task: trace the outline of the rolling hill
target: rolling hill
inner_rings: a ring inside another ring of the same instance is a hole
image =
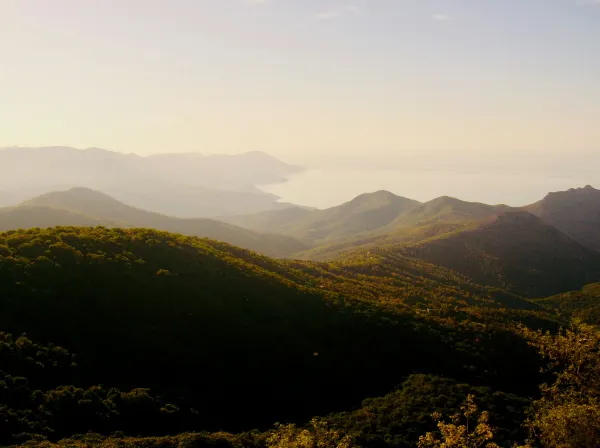
[[[116,200],[107,195],[85,188],[74,188],[67,191],[49,193],[25,202],[19,206],[0,209],[0,230],[36,227],[69,226],[143,227],[169,231],[186,235],[204,237],[223,241],[273,256],[285,256],[306,249],[307,245],[289,236],[270,234],[262,234],[210,219],[189,219],[175,218],[131,207]]]
[[[589,185],[583,188],[570,189],[566,191],[550,193],[541,201],[523,208],[539,217],[545,222],[563,231],[574,239],[587,246],[596,250],[600,250],[600,191]]]
[[[494,206],[478,203],[472,203],[449,197],[441,197],[428,202],[412,206],[403,211],[387,224],[373,231],[353,235],[335,242],[324,243],[296,255],[301,258],[315,260],[328,260],[342,257],[347,253],[360,249],[391,247],[412,243],[448,233],[469,229],[504,212],[511,208],[503,205]],[[278,212],[274,212],[272,216],[276,214],[282,215]]]
[[[600,283],[597,283],[584,286],[580,291],[572,291],[536,301],[536,302],[553,310],[563,317],[576,323],[582,323],[599,326],[600,324]]]
[[[190,430],[250,429],[350,408],[368,396],[384,395],[411,373],[431,373],[526,394],[537,388],[539,362],[521,336],[512,330],[515,321],[550,329],[556,326],[551,315],[528,301],[471,282],[447,270],[397,255],[385,258],[362,253],[336,264],[274,260],[222,243],[145,229],[65,228],[0,232],[0,328],[17,335],[27,331],[27,337],[51,346],[31,348],[32,356],[20,357],[31,340],[5,338],[0,355],[18,355],[13,375],[31,376],[31,387],[42,388],[35,395],[22,380],[7,379],[4,383],[11,394],[26,393],[27,398],[15,394],[1,412],[12,420],[10,431],[37,431],[55,438],[79,432],[123,430],[130,434],[156,435]],[[67,364],[50,359],[45,353],[56,352]],[[72,358],[55,344],[67,347],[77,356]]]
[[[338,257],[342,254],[360,248],[388,246],[418,241],[467,227],[511,209],[506,206],[496,206],[462,201],[451,197],[442,197],[423,203],[394,195],[386,191],[379,191],[374,193],[364,194],[342,205],[322,210],[307,210],[296,208],[265,212],[253,215],[222,217],[224,221],[253,230],[290,235],[309,243],[314,247],[296,255],[306,259],[324,260]]]
[[[514,212],[510,211],[468,230],[461,230],[396,249],[408,256],[421,258],[430,262],[459,272],[482,284],[495,285],[524,296],[543,297],[579,288],[586,284],[600,279],[600,254],[580,244],[559,230],[542,222],[538,217],[524,211]]]
[[[223,218],[228,222],[257,231],[270,232],[291,235],[314,244],[324,244],[328,242],[343,240],[374,232],[387,225],[404,212],[418,206],[419,202],[398,196],[386,191],[380,191],[372,193],[363,194],[350,201],[338,206],[322,210],[289,209],[285,210],[264,212],[256,215],[228,217]]]

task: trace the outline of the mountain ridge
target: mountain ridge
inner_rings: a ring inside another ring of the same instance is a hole
[[[64,146],[33,148],[0,148],[0,165],[12,167],[0,179],[0,190],[13,195],[13,205],[38,195],[56,190],[82,186],[103,192],[134,206],[178,217],[215,217],[220,215],[256,213],[261,211],[286,208],[290,205],[278,202],[278,197],[260,190],[257,185],[283,181],[286,176],[303,170],[302,167],[287,164],[271,156],[259,152],[225,155],[188,155],[175,153],[147,156],[120,153],[99,148],[78,149]]]
[[[576,289],[588,283],[600,280],[600,254],[578,242],[558,229],[546,223],[531,213],[522,210],[506,212],[496,217],[480,223],[471,229],[453,232],[395,249],[406,255],[424,259],[428,261],[462,273],[483,284],[494,285],[521,295],[532,297],[545,297],[565,291]]]
[[[568,234],[573,238],[583,244],[596,250],[600,250],[600,190],[595,189],[590,184],[582,188],[574,188],[564,191],[549,193],[546,197],[539,201],[523,208],[539,217],[546,222]]]
[[[51,227],[62,225],[125,227],[135,227],[152,228],[179,233],[190,236],[197,236],[220,240],[273,256],[285,256],[308,248],[305,244],[288,236],[271,234],[262,234],[214,220],[203,218],[175,218],[129,206],[103,193],[82,187],[78,187],[65,191],[48,193],[25,202],[18,206],[0,210],[0,230],[33,227]]]

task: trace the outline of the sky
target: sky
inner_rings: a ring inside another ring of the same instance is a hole
[[[600,0],[8,0],[0,0],[0,146],[68,145],[81,148],[94,147],[143,154],[170,152],[234,153],[261,150],[295,163],[341,160],[380,164],[397,154],[436,154],[445,158],[488,157],[514,153],[545,154],[600,153]]]

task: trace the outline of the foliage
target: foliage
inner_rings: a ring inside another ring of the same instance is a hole
[[[500,448],[497,444],[491,441],[494,437],[494,431],[488,422],[489,416],[486,410],[478,414],[478,409],[473,395],[469,395],[464,403],[461,407],[461,413],[454,414],[451,418],[451,423],[444,422],[440,413],[434,413],[433,417],[438,423],[438,428],[440,433],[440,437],[431,432],[420,437],[418,447],[423,448]]]
[[[530,403],[528,400],[514,395],[491,390],[485,387],[475,387],[448,379],[427,375],[411,375],[399,388],[383,397],[365,399],[361,408],[351,412],[332,414],[326,418],[333,426],[353,435],[361,447],[414,447],[418,442],[419,436],[427,432],[432,432],[436,430],[435,422],[431,419],[431,413],[446,414],[454,414],[459,412],[463,403],[469,395],[476,395],[479,408],[484,410],[489,414],[490,423],[497,427],[496,440],[503,445],[511,446],[514,441],[523,440],[526,434],[521,428],[521,424],[525,417],[525,412]]]
[[[560,315],[576,324],[581,324],[600,325],[600,283],[585,285],[581,291],[568,292],[537,301],[541,305],[555,311]]]
[[[77,354],[62,357],[55,374],[31,373],[29,356],[20,357],[6,374],[7,393],[18,397],[2,411],[9,423],[3,440],[26,440],[18,434],[41,434],[53,441],[80,432],[94,431],[104,434],[122,430],[125,436],[155,436],[193,431],[269,429],[274,421],[300,422],[336,411],[350,410],[367,397],[383,396],[412,373],[431,373],[466,383],[527,396],[536,391],[539,380],[539,360],[515,327],[521,321],[535,328],[556,329],[556,319],[545,309],[519,297],[477,284],[449,270],[396,254],[382,255],[363,253],[330,264],[270,259],[226,244],[146,229],[65,228],[12,231],[0,234],[0,327],[18,335],[26,331],[31,340],[65,346]],[[332,430],[354,435],[355,413],[347,424],[330,421]],[[388,423],[382,422],[378,434],[386,431]],[[407,422],[414,417],[407,411]]]
[[[267,446],[270,448],[352,448],[356,446],[352,441],[351,436],[342,434],[337,430],[329,428],[326,422],[313,418],[306,428],[298,428],[293,424],[282,425],[278,424],[267,439]]]
[[[533,443],[540,443],[543,447],[564,448],[596,448],[600,435],[600,337],[595,329],[583,326],[570,330],[566,330],[554,335],[524,328],[524,332],[530,339],[533,346],[549,361],[546,370],[554,374],[554,383],[541,385],[542,397],[533,404],[532,415],[528,423],[531,433]]]

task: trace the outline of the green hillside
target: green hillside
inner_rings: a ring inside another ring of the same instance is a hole
[[[387,224],[370,232],[358,234],[348,235],[346,239],[332,243],[323,243],[295,255],[301,258],[315,260],[327,260],[339,258],[358,249],[375,249],[387,247],[395,247],[401,244],[408,244],[459,231],[472,229],[485,221],[493,219],[498,215],[510,209],[506,206],[494,206],[478,203],[467,202],[449,197],[441,197],[425,203],[413,206],[399,214]]]
[[[519,321],[535,327],[556,328],[552,315],[529,302],[494,289],[479,286],[443,268],[395,255],[386,258],[362,252],[335,264],[274,260],[222,243],[143,229],[67,228],[0,233],[0,328],[17,336],[25,331],[31,340],[64,346],[77,355],[72,359],[58,375],[30,374],[18,366],[6,376],[34,376],[22,391],[28,399],[13,399],[3,413],[12,416],[15,425],[3,433],[4,443],[14,440],[16,432],[38,432],[55,440],[77,432],[121,430],[130,435],[160,435],[188,430],[246,430],[269,427],[276,421],[306,421],[313,416],[351,409],[365,398],[384,395],[411,373],[430,373],[526,395],[534,392],[539,379],[539,360],[514,328]],[[6,393],[14,394],[19,380],[11,380]],[[27,356],[21,361],[43,368]],[[18,344],[8,351],[19,356]]]
[[[75,188],[67,191],[49,193],[30,200],[17,207],[0,209],[0,230],[37,227],[66,226],[93,226],[153,228],[193,236],[199,236],[223,241],[273,256],[286,256],[299,251],[305,250],[308,246],[298,240],[288,236],[272,234],[262,234],[210,219],[180,219],[131,207],[102,193],[84,188]]]
[[[596,283],[584,286],[580,291],[572,291],[536,301],[536,302],[553,310],[565,318],[573,321],[577,323],[582,323],[599,326],[600,324],[600,283]]]
[[[350,201],[338,206],[322,210],[309,210],[297,209],[265,212],[255,215],[223,218],[228,222],[257,231],[279,233],[291,235],[314,244],[320,244],[347,239],[374,232],[386,226],[403,213],[419,205],[417,201],[397,196],[387,191],[379,191],[374,193],[364,194],[359,196]]]
[[[525,296],[542,297],[579,288],[587,283],[600,279],[600,254],[583,246],[555,228],[545,224],[538,218],[528,212],[508,212],[488,222],[466,231],[459,231],[411,245],[394,249],[405,255],[423,259],[459,272],[482,284],[493,285]]]

